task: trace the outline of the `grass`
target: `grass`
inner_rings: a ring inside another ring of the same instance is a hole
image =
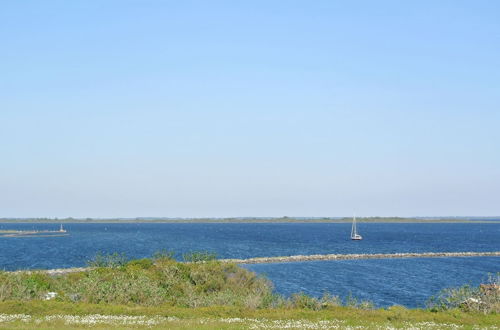
[[[429,310],[409,309],[399,306],[395,306],[387,309],[363,310],[351,307],[339,306],[332,306],[318,311],[300,308],[275,308],[255,309],[241,308],[233,306],[217,306],[194,308],[177,307],[168,305],[156,306],[139,306],[75,303],[52,301],[34,301],[24,302],[6,301],[0,303],[0,313],[7,314],[21,314],[30,315],[33,320],[44,320],[44,317],[58,315],[69,315],[73,317],[88,317],[89,315],[138,316],[150,319],[160,318],[159,327],[167,325],[172,328],[241,328],[270,326],[285,322],[296,325],[305,324],[319,326],[326,321],[332,326],[336,324],[343,327],[358,326],[373,328],[381,327],[385,328],[389,326],[403,328],[413,327],[420,328],[444,328],[459,325],[469,329],[475,326],[492,327],[499,325],[500,317],[496,314],[490,314],[468,313],[457,309],[435,312]],[[16,321],[5,324],[0,323],[0,326],[27,328],[37,325],[35,321],[27,322]],[[54,327],[61,323],[61,319],[55,319],[43,322],[48,327]],[[124,327],[121,323],[112,321],[102,325],[107,328],[111,326]]]
[[[470,328],[477,326],[492,328],[500,323],[499,297],[495,291],[489,291],[488,296],[483,289],[459,288],[441,292],[431,303],[428,309],[408,309],[397,305],[386,309],[375,309],[372,303],[351,298],[344,302],[334,296],[325,296],[319,299],[298,293],[287,298],[274,294],[271,283],[251,272],[236,265],[217,261],[212,253],[196,252],[184,256],[186,263],[174,261],[172,252],[158,252],[152,259],[127,260],[124,255],[99,255],[90,262],[91,269],[81,272],[51,276],[45,272],[30,272],[0,273],[0,327],[27,329],[34,328],[76,328],[90,325],[105,328],[150,327],[182,329],[197,328],[217,329],[278,328],[321,328],[350,327],[385,328],[390,327],[426,329],[452,327],[458,325]],[[481,301],[478,308],[471,308],[469,297]],[[492,285],[498,284],[498,276],[492,279]],[[48,292],[56,292],[52,300]]]

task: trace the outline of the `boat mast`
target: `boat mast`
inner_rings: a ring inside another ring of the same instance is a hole
[[[357,235],[356,224],[356,217],[354,213],[353,219],[351,231],[351,237],[355,237]]]

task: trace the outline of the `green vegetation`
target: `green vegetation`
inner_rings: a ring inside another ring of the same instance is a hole
[[[106,255],[100,254],[88,263],[92,268],[85,271],[54,275],[41,271],[0,273],[0,327],[5,326],[11,328],[62,327],[67,328],[91,325],[122,328],[147,325],[152,327],[225,329],[242,328],[315,328],[356,326],[375,327],[451,328],[458,324],[470,327],[474,325],[493,326],[500,322],[500,299],[498,290],[499,276],[492,277],[489,283],[479,288],[464,287],[446,290],[430,301],[429,309],[407,309],[398,305],[385,309],[374,309],[373,304],[350,297],[343,302],[338,297],[326,295],[320,299],[298,293],[287,298],[274,294],[270,282],[237,265],[215,261],[215,255],[205,252],[195,252],[185,255],[183,263],[173,260],[173,252],[163,251],[155,254],[152,259],[129,260],[123,255],[118,254]]]
[[[419,309],[409,309],[399,306],[394,306],[387,309],[366,310],[341,306],[331,306],[317,311],[308,309],[287,307],[255,309],[242,308],[233,306],[216,306],[193,308],[178,307],[169,305],[149,306],[74,303],[55,301],[39,301],[33,300],[28,302],[10,301],[0,302],[0,327],[27,329],[52,328],[77,328],[83,325],[90,325],[105,328],[136,328],[148,321],[152,328],[187,329],[263,329],[280,329],[285,328],[302,329],[306,328],[313,329],[358,327],[379,329],[392,328],[435,329],[456,329],[458,325],[468,329],[473,329],[498,326],[500,319],[498,314],[482,314],[463,311],[456,309],[435,312]],[[14,319],[13,315],[17,315],[17,319],[12,322],[3,322],[9,316]],[[28,322],[20,320],[24,317],[29,318]]]
[[[440,311],[454,309],[460,309],[466,312],[473,312],[487,314],[493,313],[500,314],[500,273],[495,276],[490,275],[488,283],[482,284],[478,287],[472,287],[467,285],[457,288],[448,288],[439,293],[436,297],[432,297],[427,304],[431,311]]]
[[[216,260],[216,255],[217,254],[208,252],[200,251],[194,251],[196,252],[191,252],[183,255],[183,260],[187,262],[205,262],[212,261]]]
[[[89,264],[92,268],[87,271],[51,276],[45,272],[30,272],[0,273],[0,301],[11,300],[29,301],[46,299],[49,291],[57,293],[54,299],[63,302],[79,302],[99,304],[129,304],[147,306],[154,306],[160,304],[168,304],[173,306],[192,307],[226,305],[254,308],[261,307],[272,302],[272,289],[268,281],[234,264],[217,262],[209,253],[195,252],[184,257],[191,262],[181,263],[171,258],[170,254],[156,254],[154,259],[144,259],[128,261],[125,256],[117,254],[107,255],[97,255]]]

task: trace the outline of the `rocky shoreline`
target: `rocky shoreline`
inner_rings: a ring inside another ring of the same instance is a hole
[[[426,258],[449,257],[500,257],[500,251],[496,251],[492,252],[435,252],[413,253],[372,254],[340,254],[308,255],[281,256],[275,257],[259,257],[244,259],[217,259],[221,262],[227,262],[239,264],[250,264],[273,263],[299,262],[306,261],[317,261],[340,260],[371,259],[411,258]],[[27,273],[39,271],[45,272],[52,276],[56,276],[71,273],[87,271],[91,269],[90,267],[81,267],[77,268],[70,268],[43,270],[25,270],[13,271],[16,272],[27,272]]]
[[[245,259],[222,259],[223,262],[231,262],[241,264],[273,263],[291,262],[310,261],[342,260],[367,259],[377,259],[400,258],[424,258],[447,257],[500,257],[500,251],[494,252],[435,252],[413,253],[403,253],[381,254],[336,254],[314,255],[300,255],[290,256],[268,257],[261,257]]]

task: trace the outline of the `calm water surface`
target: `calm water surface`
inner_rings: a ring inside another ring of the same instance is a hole
[[[163,249],[175,251],[178,258],[188,251],[202,250],[214,252],[221,258],[244,258],[264,256],[280,256],[302,254],[426,252],[500,251],[500,223],[455,224],[379,223],[359,224],[359,231],[364,237],[364,241],[354,242],[349,239],[350,224],[317,224],[268,223],[264,224],[142,223],[65,224],[70,235],[62,237],[0,237],[0,268],[8,270],[35,268],[45,269],[82,266],[98,252],[121,252],[132,258],[150,257],[155,251]],[[350,293],[354,296],[372,300],[381,306],[400,304],[412,307],[422,305],[427,298],[444,287],[461,285],[467,283],[476,284],[484,280],[488,273],[500,272],[500,258],[479,257],[473,258],[359,260],[252,265],[245,266],[272,279],[277,291],[284,294],[302,291],[316,296],[328,292],[344,297]],[[39,230],[58,230],[59,224],[5,224],[0,224],[0,229]]]

